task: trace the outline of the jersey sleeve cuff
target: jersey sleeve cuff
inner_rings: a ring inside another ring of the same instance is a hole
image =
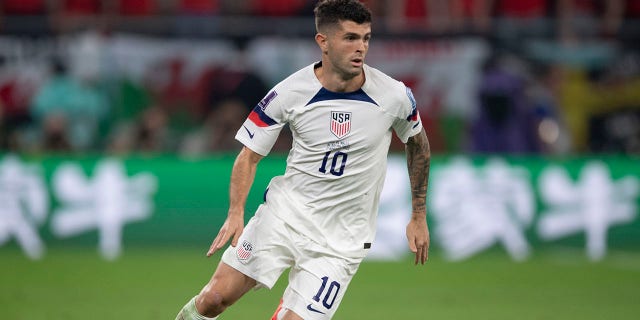
[[[251,139],[243,135],[237,135],[236,134],[235,139],[240,142],[246,147],[259,154],[262,156],[266,156],[269,154],[270,150],[260,147],[254,143]]]

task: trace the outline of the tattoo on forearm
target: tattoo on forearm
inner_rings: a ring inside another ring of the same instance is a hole
[[[407,162],[408,166],[412,197],[412,202],[413,214],[426,215],[426,195],[427,191],[430,165],[430,146],[424,128],[422,132],[409,139],[406,145]]]

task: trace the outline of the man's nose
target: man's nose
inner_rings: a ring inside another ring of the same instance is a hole
[[[357,51],[361,52],[365,52],[367,45],[366,41],[364,40],[358,42],[358,46]]]

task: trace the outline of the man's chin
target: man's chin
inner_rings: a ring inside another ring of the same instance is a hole
[[[352,77],[356,77],[362,74],[363,73],[363,69],[361,65],[360,67],[354,67],[349,69],[347,73],[348,75]]]

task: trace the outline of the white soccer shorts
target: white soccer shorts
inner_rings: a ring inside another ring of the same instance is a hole
[[[307,320],[324,319],[331,319],[342,299],[351,280],[358,268],[360,262],[320,252],[326,252],[320,245],[294,230],[282,220],[271,213],[268,205],[262,204],[245,228],[236,247],[229,246],[225,251],[222,257],[223,262],[246,275],[256,280],[259,284],[255,288],[266,287],[271,289],[281,275],[287,268],[291,268],[289,275],[289,283],[284,293],[282,306],[293,311],[300,316]]]

